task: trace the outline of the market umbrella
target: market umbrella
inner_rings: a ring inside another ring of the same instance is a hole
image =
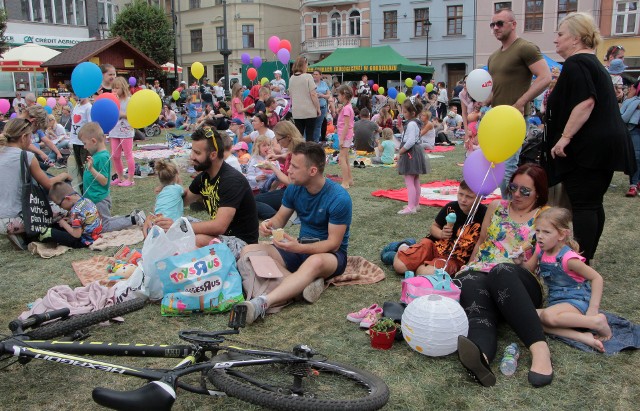
[[[43,63],[60,54],[60,52],[38,44],[29,43],[6,51],[0,58],[0,71],[19,72],[30,72],[37,71],[42,72],[46,69],[39,66]]]
[[[164,63],[166,64],[161,65],[163,71],[166,72],[170,73],[174,73],[174,64],[170,62]],[[182,73],[183,70],[181,66],[178,66],[178,73]]]

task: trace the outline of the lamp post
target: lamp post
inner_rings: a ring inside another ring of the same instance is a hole
[[[107,23],[104,18],[104,16],[103,16],[98,23],[100,32],[100,36],[102,40],[103,39],[105,38],[105,32],[107,24]]]
[[[223,56],[224,78],[223,86],[226,94],[229,90],[229,80],[230,82],[229,73],[229,56],[233,52],[228,48],[227,27],[227,17],[226,10],[227,0],[222,0],[223,10],[223,38],[222,49],[218,52]]]
[[[429,19],[427,19],[425,24],[426,26],[426,59],[425,66],[429,67],[429,36],[430,28],[432,24]]]
[[[178,88],[179,84],[178,73],[177,48],[177,40],[176,36],[177,30],[176,31],[177,22],[177,18],[175,14],[175,4],[174,0],[171,0],[171,14],[172,18],[173,40],[173,49],[174,71],[174,77],[175,85],[174,89]]]

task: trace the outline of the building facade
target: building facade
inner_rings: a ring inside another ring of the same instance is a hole
[[[630,67],[625,72],[636,78],[640,75],[640,18],[639,1],[619,0],[602,0],[600,19],[600,30],[604,40],[603,44],[599,49],[597,54],[603,62],[606,51],[613,46],[625,48],[625,64]]]
[[[337,48],[350,48],[369,47],[371,43],[371,24],[370,1],[320,0],[302,0],[300,9],[301,17],[301,51],[311,63],[318,62],[326,57]]]

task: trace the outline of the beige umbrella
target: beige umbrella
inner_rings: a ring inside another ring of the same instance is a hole
[[[11,72],[44,72],[45,68],[39,67],[42,63],[60,54],[60,52],[37,44],[30,43],[9,50],[2,55],[0,61],[0,71]]]

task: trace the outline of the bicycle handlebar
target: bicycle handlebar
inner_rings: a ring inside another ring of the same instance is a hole
[[[24,321],[19,319],[14,320],[9,323],[9,328],[13,334],[18,334],[22,333],[24,329],[39,325],[47,321],[65,317],[69,316],[70,312],[69,308],[61,308],[63,309],[54,310],[49,312],[38,314],[32,315],[25,320]]]

